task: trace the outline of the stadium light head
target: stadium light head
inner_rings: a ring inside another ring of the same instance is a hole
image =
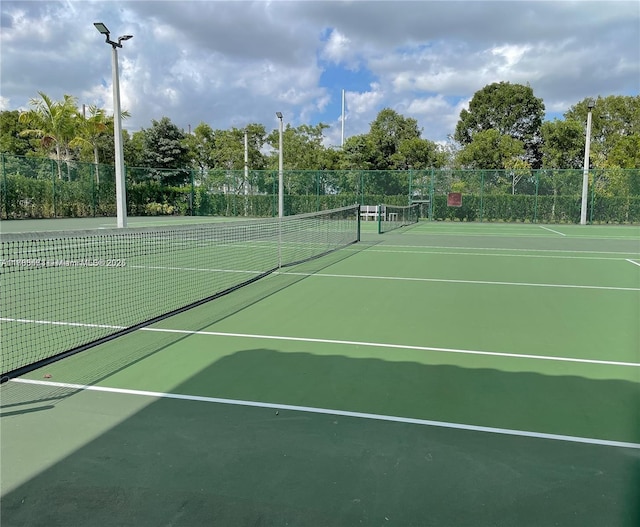
[[[281,119],[283,118],[283,114],[280,112],[276,112],[276,114],[277,118]]]
[[[589,110],[591,110],[593,109],[595,105],[595,101],[593,99],[589,99],[587,102],[587,106]]]
[[[124,35],[118,38],[118,42],[124,41],[133,38],[133,35]]]
[[[94,25],[99,32],[104,35],[108,36],[110,33],[110,32],[107,27],[103,23],[99,22],[98,23],[94,23]]]

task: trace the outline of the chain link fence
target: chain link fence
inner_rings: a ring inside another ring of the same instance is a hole
[[[288,170],[283,172],[285,215],[319,211],[358,203],[362,205],[421,203],[421,217],[429,220],[552,223],[580,223],[583,170],[448,170],[444,169],[412,170],[399,171],[327,170],[308,171]],[[127,214],[132,216],[155,215],[200,215],[270,217],[278,215],[278,170],[201,170],[187,169],[163,170],[146,167],[126,167]],[[116,216],[115,177],[113,166],[0,154],[0,215],[3,219],[104,216]],[[640,223],[640,169],[594,169],[589,172],[588,219],[590,223]],[[454,203],[452,195],[458,196]]]

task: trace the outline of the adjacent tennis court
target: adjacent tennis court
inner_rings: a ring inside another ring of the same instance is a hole
[[[343,215],[330,236],[317,235],[316,223],[292,230],[288,240],[275,222],[252,228],[249,253],[243,238],[220,238],[212,248],[185,228],[174,243],[191,245],[174,261],[162,257],[166,236],[127,259],[127,267],[83,266],[81,286],[90,300],[88,309],[49,310],[52,320],[39,320],[3,313],[3,334],[21,338],[29,327],[39,350],[77,344],[76,333],[88,330],[96,339],[127,324],[105,318],[118,310],[100,308],[114,296],[155,315],[153,290],[169,287],[172,297],[207,285],[199,277],[213,273],[232,292],[12,379],[2,385],[2,525],[80,525],[515,526],[638,526],[640,519],[640,231],[637,226],[597,226],[423,222],[379,235],[375,224]],[[255,248],[275,245],[288,256],[286,267]],[[243,277],[239,287],[220,278],[221,272]],[[138,281],[150,288],[146,299],[132,289]],[[350,243],[355,222],[360,224],[359,243]],[[24,303],[34,314],[38,291]],[[60,304],[83,301],[74,297],[60,296]],[[243,286],[248,273],[260,278]],[[36,273],[56,272],[44,265]]]

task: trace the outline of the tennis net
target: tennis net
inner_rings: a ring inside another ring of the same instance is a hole
[[[358,205],[333,210],[287,217],[227,223],[215,223],[160,227],[61,232],[45,232],[3,235],[1,242],[0,277],[1,307],[0,317],[2,376],[4,380],[206,302],[260,279],[284,266],[289,266],[313,259],[356,242],[359,237]]]
[[[415,204],[408,206],[402,206],[384,205],[384,204],[379,207],[380,212],[378,219],[378,232],[381,234],[387,232],[418,222],[420,208],[419,204]]]

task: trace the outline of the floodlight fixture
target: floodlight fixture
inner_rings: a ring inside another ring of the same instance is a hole
[[[280,112],[276,112],[276,114],[277,118],[281,119],[283,118],[283,114]]]
[[[108,36],[110,33],[110,32],[107,27],[103,23],[99,22],[98,23],[94,23],[94,25],[100,33]]]

